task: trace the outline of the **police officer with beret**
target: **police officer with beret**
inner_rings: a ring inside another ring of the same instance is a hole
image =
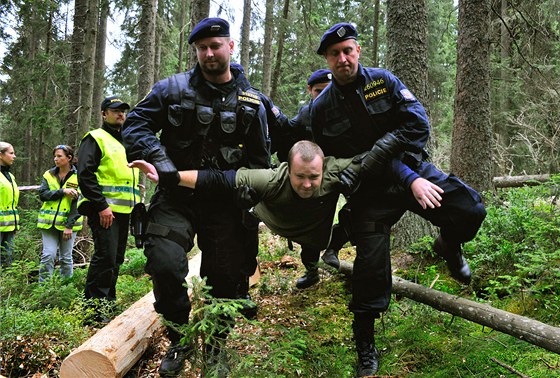
[[[117,96],[109,96],[102,101],[101,108],[103,123],[100,128],[87,132],[80,143],[77,170],[78,182],[81,192],[78,202],[78,211],[87,217],[94,241],[94,252],[89,265],[85,288],[85,298],[103,300],[113,302],[116,298],[116,285],[120,266],[124,261],[126,247],[128,236],[130,214],[135,204],[140,202],[139,181],[139,170],[127,168],[126,150],[122,144],[121,129],[126,117],[126,111],[130,108],[129,104],[123,101]],[[110,321],[100,308],[97,308],[96,320],[103,322]]]
[[[341,158],[362,154],[360,175],[361,186],[344,207],[350,210],[349,227],[357,254],[354,264],[352,282],[352,299],[348,308],[354,313],[353,330],[358,356],[357,376],[373,375],[378,370],[378,352],[374,344],[374,319],[389,307],[391,288],[391,276],[389,230],[407,210],[415,212],[440,228],[440,234],[433,246],[435,252],[444,258],[452,276],[461,283],[468,284],[471,278],[471,272],[461,250],[461,244],[474,238],[486,214],[478,193],[454,176],[444,174],[433,165],[424,161],[424,148],[429,136],[429,122],[423,106],[398,78],[388,71],[380,68],[366,68],[359,64],[360,48],[355,27],[348,23],[339,23],[330,28],[322,37],[317,53],[324,56],[333,76],[333,81],[314,102],[311,115],[314,138],[326,154]],[[389,168],[401,159],[403,163],[399,175],[391,175]],[[435,208],[428,205],[436,202]],[[427,180],[417,180],[418,176]]]
[[[195,232],[202,255],[200,275],[207,278],[213,297],[235,299],[240,281],[245,280],[243,270],[247,245],[253,245],[257,237],[257,228],[248,231],[242,223],[242,213],[229,196],[218,197],[203,193],[193,193],[191,189],[180,187],[178,170],[205,169],[270,168],[270,142],[268,132],[268,124],[276,121],[280,113],[263,94],[252,88],[245,76],[241,66],[229,62],[234,48],[234,41],[230,39],[229,22],[220,18],[206,18],[194,27],[187,42],[195,47],[198,61],[194,69],[159,81],[129,114],[123,130],[123,137],[129,161],[143,159],[154,165],[159,175],[159,184],[151,201],[145,246],[146,270],[152,277],[155,297],[155,308],[166,320],[179,324],[187,324],[191,307],[184,282],[188,272],[187,252],[192,248]],[[171,345],[161,363],[159,373],[163,376],[174,376],[182,370],[188,349],[180,343],[181,335],[168,327]],[[220,355],[218,346],[206,346],[206,357],[211,365]],[[226,333],[218,336],[225,339]]]

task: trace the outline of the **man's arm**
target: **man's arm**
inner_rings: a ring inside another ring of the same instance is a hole
[[[97,180],[96,172],[99,166],[101,158],[101,151],[96,141],[91,135],[87,135],[82,141],[79,148],[77,170],[79,186],[83,196],[89,200],[93,211],[100,212],[109,207],[105,198],[102,192],[102,189]]]

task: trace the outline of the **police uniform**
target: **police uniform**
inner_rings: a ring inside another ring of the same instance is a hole
[[[138,169],[127,169],[126,153],[123,145],[120,131],[104,122],[102,126],[85,134],[80,144],[77,168],[79,186],[81,191],[81,195],[78,201],[78,209],[79,213],[87,216],[88,224],[92,232],[94,243],[94,253],[91,259],[86,280],[85,291],[85,297],[112,300],[116,300],[116,285],[120,267],[124,261],[128,235],[130,214],[135,203],[140,202],[139,181]],[[114,219],[112,225],[107,229],[101,226],[99,213],[109,207],[113,211]],[[126,108],[130,106],[114,96],[105,99],[102,104],[101,109],[114,108]]]
[[[129,114],[123,129],[123,137],[129,160],[143,159],[153,163],[160,174],[160,183],[152,199],[148,213],[149,219],[145,249],[147,259],[146,270],[152,277],[156,302],[154,308],[168,320],[180,324],[187,324],[191,307],[184,283],[188,270],[187,252],[192,248],[195,234],[202,253],[201,276],[206,278],[214,297],[235,298],[238,285],[244,274],[247,278],[256,268],[255,256],[258,243],[257,227],[247,231],[241,222],[242,212],[235,205],[232,197],[213,196],[205,193],[196,193],[175,184],[162,185],[161,173],[154,161],[154,153],[169,166],[176,166],[171,171],[193,169],[270,168],[270,141],[268,133],[268,122],[275,122],[279,112],[264,95],[251,87],[240,65],[231,63],[232,82],[224,84],[214,84],[204,79],[199,63],[190,71],[174,75],[155,84],[151,91]],[[191,33],[189,43],[205,37],[229,35],[227,21],[219,19],[204,19]],[[169,335],[172,342],[178,341],[179,335],[169,329]],[[251,248],[251,256],[247,257],[247,248]]]
[[[276,152],[278,158],[280,162],[287,161],[287,156],[290,149],[296,141],[305,140],[313,140],[311,125],[311,110],[313,99],[310,99],[309,103],[301,107],[295,117],[289,120],[286,118],[281,119],[277,124],[280,127],[271,129],[272,149],[272,153]],[[311,88],[317,84],[330,82],[332,78],[331,72],[326,69],[320,69],[313,72],[307,80],[307,85]]]
[[[397,77],[387,70],[378,68],[365,68],[359,65],[356,80],[344,86],[339,85],[336,80],[315,99],[312,110],[312,128],[316,143],[320,145],[326,155],[338,157],[349,157],[369,151],[380,140],[388,136],[398,148],[397,156],[406,164],[397,179],[387,171],[370,177],[362,175],[362,183],[357,193],[351,197],[345,207],[350,210],[350,227],[357,254],[354,264],[352,280],[352,298],[349,308],[355,314],[354,333],[357,341],[371,342],[373,338],[373,318],[389,306],[392,279],[391,274],[389,230],[407,210],[414,212],[438,226],[444,239],[453,243],[462,243],[470,240],[474,237],[486,214],[479,194],[454,176],[445,174],[424,160],[426,156],[424,149],[429,136],[429,125],[426,113],[422,105]],[[409,186],[418,175],[443,188],[441,207],[423,210],[413,196]],[[333,26],[323,37],[317,54],[324,54],[328,46],[350,38],[356,39],[357,33],[352,25],[344,23]]]

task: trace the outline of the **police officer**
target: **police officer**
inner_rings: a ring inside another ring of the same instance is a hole
[[[352,24],[340,23],[330,28],[322,37],[317,53],[324,56],[333,76],[333,82],[314,102],[312,110],[312,128],[315,140],[328,156],[349,157],[368,151],[361,163],[361,186],[345,205],[350,211],[349,226],[357,254],[354,265],[352,281],[352,299],[348,308],[354,313],[353,328],[358,356],[357,376],[370,376],[378,369],[378,353],[374,343],[374,319],[387,309],[390,301],[391,279],[389,231],[407,209],[414,212],[440,227],[440,234],[433,247],[436,253],[445,258],[452,277],[467,285],[471,277],[470,269],[461,252],[461,244],[472,239],[476,234],[486,214],[479,194],[454,176],[444,174],[431,164],[424,161],[424,148],[429,136],[429,123],[423,106],[398,78],[388,71],[380,68],[365,68],[359,64],[360,46],[357,42],[357,32]],[[397,181],[388,171],[388,166],[396,161],[395,156],[404,162]],[[411,185],[424,183],[419,195],[415,199]],[[439,197],[441,205],[433,208],[425,204]],[[428,180],[415,180],[419,176]]]
[[[142,159],[154,164],[159,176],[159,183],[148,212],[149,220],[145,248],[147,258],[146,271],[152,276],[155,298],[155,308],[166,320],[179,324],[187,324],[191,307],[184,282],[188,272],[187,252],[192,248],[195,232],[202,253],[201,276],[206,277],[213,297],[236,298],[239,283],[245,278],[242,272],[247,246],[252,244],[256,237],[257,228],[248,232],[242,222],[242,213],[229,196],[222,198],[203,193],[193,194],[192,190],[177,186],[179,179],[178,170],[197,169],[236,169],[240,167],[265,168],[270,167],[270,143],[267,123],[274,122],[279,114],[264,95],[252,88],[239,65],[229,62],[235,44],[230,38],[228,21],[218,18],[206,18],[193,28],[188,40],[196,49],[198,62],[193,70],[174,75],[155,84],[151,91],[129,114],[123,129],[123,138],[130,161]],[[188,348],[180,344],[181,335],[168,327],[171,344],[160,365],[159,373],[163,376],[172,376],[181,372]],[[206,356],[211,364],[215,355],[219,354],[219,348],[207,345]],[[226,333],[218,337],[225,339]]]
[[[140,201],[139,182],[139,170],[127,168],[126,154],[121,137],[121,128],[125,120],[125,111],[131,107],[117,96],[111,96],[104,99],[101,105],[103,123],[100,128],[87,132],[82,139],[79,149],[79,158],[77,167],[78,181],[81,193],[78,203],[78,213],[87,216],[94,240],[94,252],[89,265],[85,288],[85,299],[96,299],[112,301],[116,300],[116,284],[120,267],[124,260],[128,234],[130,213],[135,204]],[[98,309],[97,320],[103,322],[110,320]]]
[[[326,69],[320,69],[313,72],[307,80],[307,91],[311,97],[310,101],[305,105],[300,108],[298,114],[290,120],[280,123],[280,128],[271,130],[272,146],[273,152],[276,152],[278,159],[282,162],[287,161],[287,154],[295,142],[302,140],[312,140],[311,123],[311,108],[313,101],[331,81],[332,75],[330,71]]]

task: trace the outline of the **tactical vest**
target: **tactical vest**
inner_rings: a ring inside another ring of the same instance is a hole
[[[127,214],[131,213],[132,209],[136,203],[140,202],[140,193],[138,188],[139,180],[139,170],[135,168],[133,169],[127,167],[127,161],[125,149],[123,145],[105,130],[99,128],[85,134],[84,138],[89,134],[95,139],[101,150],[102,157],[96,173],[97,180],[102,189],[102,193],[106,199],[109,206],[114,212]],[[80,196],[78,206],[88,200],[86,197]]]
[[[49,229],[53,226],[58,230],[63,231],[65,227],[71,207],[72,201],[70,197],[64,195],[58,200],[48,201],[44,201],[38,215],[37,227],[41,229]],[[56,190],[70,188],[78,190],[77,174],[72,174],[61,187],[58,180],[50,171],[46,171],[43,176],[47,182],[50,190]],[[83,225],[83,218],[81,215],[76,221],[71,231],[78,231],[82,229]]]
[[[260,116],[259,112],[264,112],[264,107],[261,102],[259,92],[251,88],[245,89],[237,88],[220,99],[209,99],[203,96],[200,90],[195,90],[191,84],[192,71],[174,75],[168,78],[168,83],[170,103],[168,111],[168,120],[172,127],[183,129],[176,132],[177,137],[166,141],[167,152],[178,167],[184,167],[187,163],[189,168],[199,168],[236,169],[247,164],[246,136],[255,118]]]
[[[11,182],[7,179],[3,173],[0,173],[0,232],[8,232],[18,230],[20,229],[19,220],[19,212],[17,208],[19,199],[19,190],[15,181],[15,177],[12,173],[8,172],[11,178]]]

